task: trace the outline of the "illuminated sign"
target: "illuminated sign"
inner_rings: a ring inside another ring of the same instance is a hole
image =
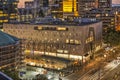
[[[34,30],[45,30],[58,31],[67,31],[69,29],[65,27],[47,27],[37,26],[39,27],[34,27]]]

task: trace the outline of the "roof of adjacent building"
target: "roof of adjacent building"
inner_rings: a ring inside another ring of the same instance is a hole
[[[14,80],[3,73],[1,72],[0,72],[0,80]]]
[[[11,24],[18,24],[16,25],[20,24],[24,24],[37,25],[66,25],[77,26],[81,26],[88,25],[100,22],[102,22],[94,18],[78,18],[71,20],[73,21],[66,20],[62,20],[58,18],[55,19],[51,17],[45,17],[43,18],[38,18],[28,23],[22,22],[18,22],[8,23]]]
[[[0,46],[4,46],[12,44],[15,44],[17,40],[18,42],[19,38],[18,40],[17,38],[10,35],[1,31],[0,32]]]

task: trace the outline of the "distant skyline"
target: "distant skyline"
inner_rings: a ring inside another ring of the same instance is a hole
[[[19,7],[24,7],[24,2],[27,1],[34,1],[32,0],[19,0],[18,8]],[[113,0],[113,4],[120,4],[120,0]]]

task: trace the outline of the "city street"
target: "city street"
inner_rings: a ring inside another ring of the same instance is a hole
[[[107,64],[103,69],[101,68],[97,69],[99,70],[94,70],[94,69],[89,72],[88,73],[84,75],[79,79],[77,80],[100,80],[113,70],[117,67],[118,67],[120,63],[116,63],[116,60],[113,60],[113,61]]]
[[[101,62],[101,58],[97,58],[97,59],[94,60],[96,61],[92,61],[89,63],[87,64],[89,65],[83,66],[83,70],[82,68],[81,70],[70,75],[66,77],[66,79],[71,80],[76,80],[83,76],[83,75],[88,73],[92,71],[93,69],[98,68],[98,65],[95,65],[99,63],[97,62]],[[74,77],[73,78],[73,76],[74,76]],[[63,78],[63,80],[64,80],[64,79]]]
[[[65,78],[65,79],[63,77],[63,80],[67,80],[67,79],[70,80],[90,80],[91,79],[92,80],[93,80],[94,77],[97,76],[96,78],[98,78],[98,76],[100,76],[104,74],[108,74],[106,73],[109,72],[118,66],[118,65],[119,64],[115,65],[114,66],[114,61],[113,60],[118,56],[119,56],[118,52],[119,54],[119,50],[117,53],[117,50],[115,55],[112,51],[110,51],[110,54],[105,57],[101,56],[97,56],[94,60],[90,61],[86,66],[83,66],[83,68],[77,72],[74,73],[66,77]],[[89,73],[91,73],[92,72],[94,72],[90,75],[92,75],[90,79],[89,78],[87,79],[85,79],[83,78],[87,76],[84,75],[89,75],[87,77],[90,76]],[[110,67],[106,69],[106,67],[111,65],[112,63],[113,66]],[[114,56],[112,55],[114,54]],[[102,70],[103,68],[103,72]],[[94,79],[94,80],[95,80],[97,79]]]
[[[118,66],[107,74],[102,80],[120,80],[120,65]]]

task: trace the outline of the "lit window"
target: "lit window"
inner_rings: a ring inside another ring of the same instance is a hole
[[[69,39],[68,40],[67,38],[66,43],[69,43]]]
[[[67,29],[67,28],[62,27],[64,28],[60,27],[58,27],[57,30],[62,31],[68,30]]]

